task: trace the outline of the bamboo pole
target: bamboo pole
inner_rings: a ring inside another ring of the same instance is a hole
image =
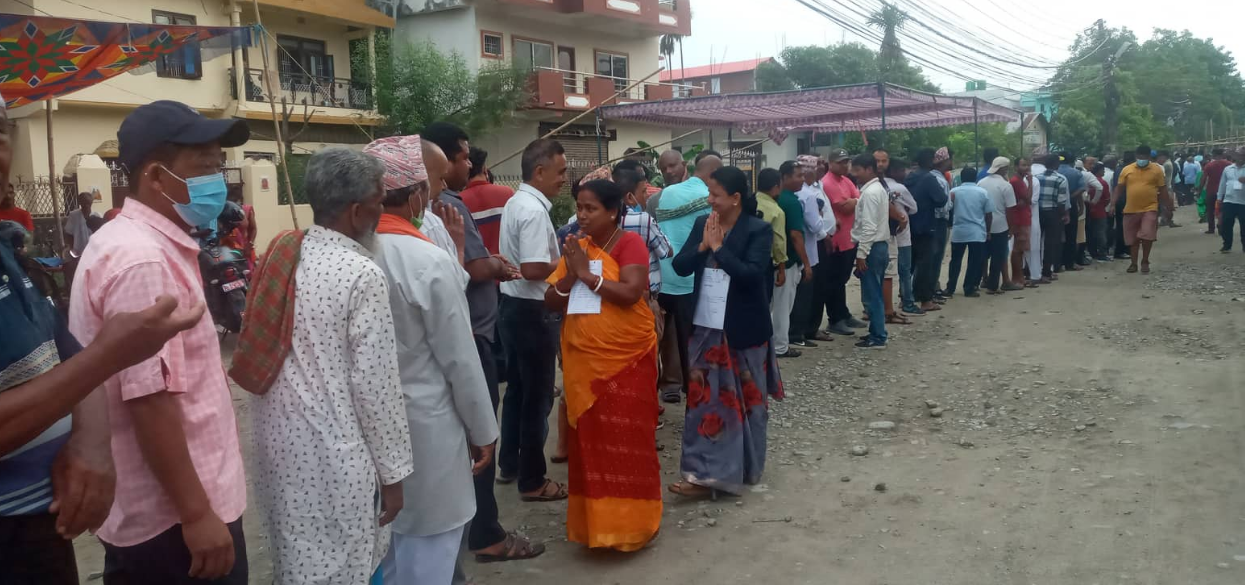
[[[64,232],[62,222],[62,204],[63,195],[58,186],[54,149],[53,116],[53,100],[49,99],[45,103],[49,174],[49,185],[52,197],[54,216],[56,241],[59,252],[63,253],[65,247]]]
[[[650,149],[654,149],[668,145],[674,142],[687,137],[691,135],[702,131],[702,129],[696,129],[665,142],[649,147]],[[631,155],[624,155],[605,162],[606,165],[620,161]]]
[[[600,106],[613,100],[622,95],[661,72],[663,68],[658,69],[621,90],[617,92],[603,102],[581,113],[565,123],[540,137],[540,139],[545,139],[559,132],[579,120],[588,115],[596,112]],[[495,168],[508,161],[522,154],[527,146],[490,165]]]
[[[261,37],[261,52],[264,69],[263,75],[266,87],[266,98],[272,114],[274,129],[274,135],[280,155],[279,162],[285,181],[287,198],[294,229],[298,231],[299,225],[296,213],[295,200],[288,168],[287,153],[274,101],[274,90],[270,73],[270,62],[266,35]],[[262,34],[264,30],[258,0],[252,0],[257,25]],[[245,85],[238,88],[239,96],[245,96]]]

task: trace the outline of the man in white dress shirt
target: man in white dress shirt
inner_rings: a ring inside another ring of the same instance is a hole
[[[554,140],[542,139],[530,143],[523,153],[521,165],[523,182],[503,208],[499,244],[500,254],[520,266],[521,279],[501,283],[500,325],[507,366],[507,387],[503,400],[501,428],[502,437],[498,459],[499,483],[517,482],[522,501],[546,501],[565,500],[568,496],[566,485],[547,479],[544,446],[548,432],[547,420],[552,408],[556,359],[558,352],[558,322],[543,304],[548,279],[561,261],[556,234],[549,216],[552,198],[556,197],[566,182],[567,163],[563,147]]]
[[[490,465],[498,432],[485,375],[475,350],[465,292],[466,275],[457,261],[418,232],[410,222],[430,188],[422,161],[420,140],[410,140],[386,151],[384,212],[378,226],[376,260],[386,275],[397,343],[399,372],[416,472],[403,481],[404,501],[408,503],[393,524],[394,542],[382,565],[385,582],[419,585],[448,585],[452,578],[465,527],[476,511],[472,474]]]

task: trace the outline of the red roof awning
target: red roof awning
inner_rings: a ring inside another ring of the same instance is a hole
[[[603,119],[631,121],[670,127],[703,128],[730,128],[753,134],[781,131],[815,130],[821,132],[869,131],[882,129],[883,103],[885,107],[885,129],[926,128],[980,122],[1011,122],[1020,120],[1021,112],[993,104],[973,97],[940,95],[889,84],[862,84],[781,92],[733,94],[673,99],[601,107]]]

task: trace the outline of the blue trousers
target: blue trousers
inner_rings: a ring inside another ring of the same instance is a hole
[[[889,261],[888,242],[883,241],[874,243],[866,261],[867,269],[861,276],[861,301],[869,315],[869,338],[876,343],[885,344],[887,340],[887,332],[885,326],[885,314],[883,290],[883,283],[887,266]]]

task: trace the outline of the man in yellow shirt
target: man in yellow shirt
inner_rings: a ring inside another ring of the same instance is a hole
[[[1172,202],[1166,183],[1164,171],[1160,165],[1151,164],[1152,149],[1148,146],[1142,145],[1136,149],[1136,162],[1125,167],[1120,173],[1110,204],[1112,209],[1122,193],[1126,198],[1123,213],[1123,234],[1125,242],[1131,249],[1132,263],[1126,272],[1134,273],[1138,271],[1138,249],[1142,252],[1141,273],[1150,273],[1149,259],[1152,245],[1157,239],[1159,201],[1161,196],[1164,205],[1171,206]]]

